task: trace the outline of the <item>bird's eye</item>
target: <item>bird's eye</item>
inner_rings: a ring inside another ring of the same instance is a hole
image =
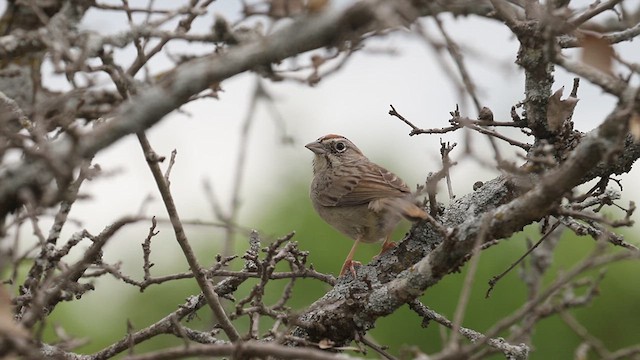
[[[344,142],[336,142],[334,146],[334,147],[336,151],[341,152],[345,151],[347,147],[346,146]]]

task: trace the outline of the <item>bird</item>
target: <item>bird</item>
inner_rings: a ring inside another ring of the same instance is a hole
[[[391,242],[390,235],[403,217],[411,221],[427,220],[427,213],[415,203],[414,196],[403,180],[391,172],[369,160],[356,145],[342,135],[328,134],[304,146],[314,153],[313,166],[313,179],[310,186],[310,196],[314,209],[324,221],[354,241],[353,245],[340,271],[340,278],[349,268],[355,279],[356,272],[353,264],[360,264],[353,259],[358,243],[374,243],[383,241],[381,254],[394,247],[395,243]]]

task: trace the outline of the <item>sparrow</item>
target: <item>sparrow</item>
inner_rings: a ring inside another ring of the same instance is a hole
[[[383,242],[380,255],[396,245],[390,241],[390,236],[402,217],[414,222],[427,217],[427,213],[415,203],[413,195],[403,180],[391,172],[369,160],[356,145],[342,135],[328,134],[304,146],[314,153],[313,166],[313,178],[310,188],[310,197],[314,208],[322,220],[355,241],[340,271],[340,277],[349,269],[355,277],[354,264],[360,264],[352,260],[359,242],[369,243]]]

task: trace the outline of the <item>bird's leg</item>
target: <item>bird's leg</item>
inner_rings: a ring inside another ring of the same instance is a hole
[[[391,241],[390,240],[390,235],[389,235],[385,237],[385,240],[383,244],[382,243],[382,248],[379,254],[373,257],[375,258],[372,259],[377,259],[382,255],[396,246],[396,243]]]
[[[396,246],[396,243],[391,241],[390,240],[391,235],[388,235],[385,239],[384,243],[382,244],[382,248],[380,253],[376,256],[378,257]]]
[[[352,260],[355,254],[355,251],[360,241],[359,237],[358,236],[355,240],[353,245],[342,267],[340,272],[339,277],[343,276],[347,269],[350,269],[355,280],[356,276],[356,272],[355,269],[354,264],[360,264],[359,262],[355,261]]]

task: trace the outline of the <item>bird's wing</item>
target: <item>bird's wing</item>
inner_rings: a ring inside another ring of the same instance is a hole
[[[317,189],[318,200],[322,206],[352,206],[366,204],[382,198],[404,197],[410,194],[410,190],[402,180],[394,174],[376,164],[364,164],[355,165],[350,169],[346,169],[340,172],[335,172],[332,180],[324,189]]]

